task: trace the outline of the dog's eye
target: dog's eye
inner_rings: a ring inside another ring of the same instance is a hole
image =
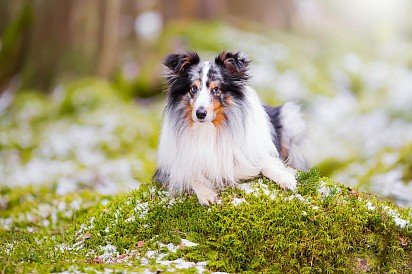
[[[220,96],[221,90],[217,87],[216,87],[212,89],[212,93],[216,96]]]
[[[190,91],[190,93],[195,94],[198,90],[197,86],[191,86]]]

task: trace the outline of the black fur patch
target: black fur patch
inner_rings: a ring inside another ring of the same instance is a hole
[[[247,57],[241,55],[240,52],[233,53],[231,52],[224,51],[216,57],[215,62],[218,66],[222,67],[224,72],[226,76],[231,78],[235,81],[246,81],[249,79],[248,70],[248,64],[251,62],[245,58]]]
[[[163,64],[169,68],[172,71],[177,74],[183,74],[187,73],[188,69],[192,66],[199,63],[200,59],[197,53],[195,52],[188,51],[188,52],[180,54],[171,54],[166,57]]]
[[[189,72],[191,71],[191,68],[199,64],[200,58],[196,52],[187,51],[189,52],[178,54],[171,54],[167,56],[164,61],[164,65],[171,71],[166,76],[168,84],[168,106],[170,107],[177,106],[181,101],[183,97],[189,90],[190,86],[192,83],[189,76]]]
[[[164,172],[160,169],[157,169],[154,175],[153,176],[152,180],[157,183],[163,184],[167,184],[169,181],[170,174],[166,172]]]
[[[272,134],[272,140],[276,147],[280,156],[281,153],[281,143],[282,125],[280,119],[280,113],[282,106],[274,107],[264,105],[264,108],[270,119],[270,121],[274,129],[273,133]]]

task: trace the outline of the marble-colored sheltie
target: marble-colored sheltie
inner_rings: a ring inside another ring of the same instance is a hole
[[[304,136],[305,126],[299,106],[292,102],[279,107],[263,106],[255,91],[248,84],[248,65],[250,61],[241,53],[223,52],[212,61],[201,62],[197,52],[188,52],[180,54],[171,54],[166,57],[164,63],[168,71],[166,76],[168,84],[167,103],[165,108],[158,152],[158,166],[153,180],[164,184],[173,193],[189,192],[193,191],[197,196],[200,203],[206,205],[217,201],[217,191],[227,186],[234,186],[239,180],[256,177],[262,174],[286,189],[295,190],[297,183],[294,169],[306,169],[306,163],[300,147]]]

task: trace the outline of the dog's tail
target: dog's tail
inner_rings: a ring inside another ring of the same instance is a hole
[[[301,107],[295,103],[289,102],[280,107],[279,119],[281,126],[280,133],[281,143],[282,149],[285,153],[284,157],[287,164],[295,168],[302,170],[308,170],[308,165],[303,155],[302,147],[305,138],[306,124],[302,117]]]

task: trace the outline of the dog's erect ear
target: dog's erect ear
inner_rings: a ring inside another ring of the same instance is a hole
[[[235,78],[239,80],[246,80],[249,78],[248,71],[248,64],[251,62],[248,60],[246,55],[239,52],[234,53],[225,51],[223,51],[220,55],[215,58],[215,62],[220,66],[221,66],[226,69],[229,74],[230,75]]]
[[[173,73],[177,74],[181,74],[185,72],[192,66],[199,63],[200,59],[197,53],[195,52],[187,51],[189,52],[178,54],[171,54],[167,56],[166,57],[163,63],[164,65],[170,69]]]

